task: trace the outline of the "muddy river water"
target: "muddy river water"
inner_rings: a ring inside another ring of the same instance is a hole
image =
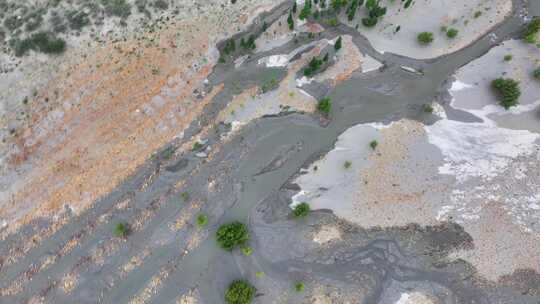
[[[23,303],[31,299],[40,299],[47,303],[177,303],[182,295],[189,294],[201,303],[222,303],[225,289],[232,280],[245,277],[257,287],[256,303],[397,303],[404,291],[417,291],[430,295],[434,301],[421,303],[539,303],[540,296],[478,279],[467,262],[441,263],[439,258],[457,246],[470,246],[472,240],[458,225],[447,223],[434,227],[407,226],[384,229],[366,229],[341,221],[328,211],[319,210],[303,220],[292,220],[288,204],[297,190],[291,180],[305,167],[331,149],[339,135],[352,126],[362,123],[378,122],[387,123],[403,118],[419,119],[423,104],[435,101],[445,106],[449,117],[466,122],[476,120],[470,114],[448,107],[452,74],[459,68],[489,51],[496,44],[518,35],[523,23],[521,15],[526,6],[532,15],[540,14],[540,2],[515,0],[515,15],[465,49],[433,60],[416,60],[389,53],[379,54],[359,32],[344,25],[325,30],[317,39],[332,39],[340,35],[350,35],[360,51],[385,64],[380,70],[355,74],[335,87],[325,83],[312,83],[303,89],[315,98],[330,96],[334,102],[328,121],[317,114],[287,112],[255,119],[227,140],[223,140],[231,127],[221,124],[210,131],[205,144],[212,157],[205,159],[190,151],[170,160],[159,153],[119,188],[62,228],[15,263],[2,268],[0,288],[6,289],[22,286],[22,292],[1,297],[0,303]],[[218,65],[202,90],[209,92],[213,86],[224,84],[224,88],[207,108],[205,112],[172,147],[186,141],[214,118],[237,93],[254,84],[262,84],[267,78],[284,79],[287,67],[266,68],[258,64],[258,60],[271,55],[289,53],[300,46],[292,41],[269,51],[254,54],[238,67],[228,64]],[[214,235],[218,225],[237,219],[249,224],[253,252],[250,256],[222,251],[216,246]],[[314,244],[310,236],[322,225],[340,226],[342,241],[326,247]],[[113,223],[124,220],[132,223],[134,218],[140,221],[126,242],[116,242],[109,237]],[[250,30],[256,34],[263,22],[270,23],[289,9],[291,3],[285,3],[271,12],[263,14]],[[192,221],[199,211],[209,215],[210,225],[204,229],[197,228]],[[63,245],[76,235],[81,245],[70,251],[62,251]],[[296,293],[292,287],[295,281],[306,282],[306,293]],[[12,235],[0,248],[4,254],[15,239]],[[128,208],[118,208],[119,201],[130,200]],[[180,199],[182,191],[189,193],[189,198]],[[403,70],[403,66],[415,69],[418,73]],[[107,218],[107,225],[99,225],[102,218]],[[24,229],[20,232],[31,235],[33,231]],[[532,290],[538,282],[530,281]],[[70,275],[76,279],[69,285]]]

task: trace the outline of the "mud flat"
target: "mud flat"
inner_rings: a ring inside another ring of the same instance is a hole
[[[486,260],[502,260],[483,244],[494,244],[492,230],[480,235],[473,230],[505,225],[496,237],[515,247],[525,238],[520,229],[529,225],[530,209],[515,209],[517,216],[500,211],[507,207],[523,207],[521,196],[513,196],[518,202],[491,199],[493,195],[508,198],[508,192],[526,193],[529,179],[536,190],[535,165],[530,164],[538,154],[535,132],[507,129],[452,105],[449,90],[455,70],[489,51],[499,40],[481,39],[456,54],[425,62],[384,55],[384,67],[367,55],[380,59],[361,35],[342,25],[311,35],[304,33],[295,40],[268,46],[265,50],[238,51],[221,60],[215,49],[205,42],[202,53],[214,61],[201,61],[193,73],[158,81],[156,92],[134,103],[135,115],[149,115],[138,129],[145,137],[141,156],[162,147],[139,165],[113,189],[74,213],[68,206],[54,218],[41,217],[11,234],[6,232],[0,246],[0,296],[9,303],[221,303],[229,283],[240,278],[248,280],[258,289],[254,303],[425,303],[538,303],[540,280],[529,251],[521,258],[508,258],[511,263],[485,267],[473,259],[475,254]],[[214,236],[219,225],[234,220],[244,221],[249,227],[251,254],[219,250]],[[289,11],[291,3],[286,2],[255,20],[253,25],[217,44],[221,52],[228,41],[258,34]],[[329,63],[307,83],[300,80],[304,66],[314,56],[319,56],[329,51]],[[305,218],[293,218],[289,204],[300,200],[299,193],[316,209]],[[520,29],[517,15],[494,31],[504,40]],[[324,115],[313,110],[316,100],[324,95],[333,99],[330,112]],[[107,115],[111,125],[135,119],[111,114],[99,105],[95,119]],[[131,232],[125,239],[112,235],[115,224],[126,221]],[[184,125],[167,124],[170,113],[189,116]],[[509,220],[477,226],[478,219],[492,219],[494,215],[509,216]],[[338,53],[332,52],[332,43],[340,35],[345,43]],[[103,129],[92,145],[111,141]],[[311,107],[295,112],[284,109],[295,103]],[[208,226],[196,225],[199,214],[207,215]],[[303,293],[293,289],[297,281],[305,284]],[[423,73],[405,72],[400,66],[409,66]],[[126,106],[119,97],[117,109],[120,113]],[[102,175],[109,173],[100,166],[94,169]],[[529,176],[519,179],[525,165]],[[433,105],[433,113],[425,111],[427,103]],[[476,191],[486,191],[490,202]],[[161,36],[165,45],[173,38]],[[114,159],[102,165],[114,167]],[[309,30],[321,27],[306,23]],[[371,140],[377,140],[378,146],[371,148]],[[243,122],[235,130],[233,122]],[[84,157],[71,164],[84,163]]]

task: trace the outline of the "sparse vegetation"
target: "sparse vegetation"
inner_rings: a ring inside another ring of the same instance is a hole
[[[244,280],[238,280],[231,283],[228,288],[225,294],[225,300],[227,304],[250,304],[255,294],[256,290],[251,284]]]
[[[446,31],[446,33],[447,37],[452,39],[456,37],[457,36],[459,31],[458,30],[454,28],[451,28]]]
[[[540,67],[538,68],[536,68],[533,73],[533,76],[538,80],[540,80]]]
[[[303,292],[305,290],[305,286],[303,282],[297,282],[294,284],[294,288],[296,292]]]
[[[497,92],[500,95],[501,99],[499,103],[502,106],[506,109],[509,109],[510,107],[515,106],[519,103],[518,100],[521,94],[521,91],[519,87],[519,82],[513,79],[509,78],[498,78],[493,80],[491,84],[492,86]]]
[[[181,197],[184,201],[188,201],[190,197],[189,193],[184,191],[184,193],[183,191],[180,195]]]
[[[332,103],[330,98],[329,97],[325,97],[319,101],[317,107],[318,111],[323,112],[321,113],[329,114],[331,110]]]
[[[195,142],[194,143],[192,149],[192,151],[197,151],[201,150],[204,146],[201,142],[197,141]]]
[[[198,214],[197,219],[197,226],[200,228],[202,228],[208,225],[209,220],[207,215],[200,213],[202,214]]]
[[[123,222],[121,223],[117,223],[114,228],[114,232],[113,230],[115,236],[121,238],[125,238],[128,236],[129,232],[129,227],[127,223],[123,223]]]
[[[523,39],[525,42],[533,44],[537,42],[536,39],[536,35],[540,30],[540,17],[534,17],[528,24],[523,35]]]
[[[433,33],[429,32],[423,32],[419,34],[418,33],[417,40],[421,45],[427,45],[433,42],[434,38],[433,37]]]
[[[245,245],[249,239],[249,233],[247,227],[241,222],[236,221],[231,223],[220,226],[216,233],[217,241],[221,248],[225,250],[230,251],[239,246]]]
[[[293,212],[294,217],[297,218],[305,217],[309,214],[310,210],[310,207],[308,203],[304,202],[302,202],[294,207]]]
[[[370,145],[370,147],[374,150],[377,148],[378,144],[379,143],[375,140],[372,140],[369,145]]]

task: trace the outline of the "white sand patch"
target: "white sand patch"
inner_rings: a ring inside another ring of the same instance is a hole
[[[399,300],[395,303],[398,304],[434,304],[436,303],[432,299],[425,295],[421,293],[417,292],[413,292],[411,293],[402,293]]]
[[[492,123],[465,123],[444,119],[426,127],[429,142],[441,150],[445,158],[445,164],[439,167],[439,173],[454,175],[459,182],[463,183],[472,178],[480,177],[488,181],[506,169],[509,163],[520,155],[530,155],[538,148],[535,142],[540,135],[524,130],[511,130],[498,127]]]
[[[280,54],[282,55],[275,55],[263,58],[258,61],[259,64],[265,64],[267,68],[268,67],[284,67],[288,65],[289,59],[287,55],[286,55]]]

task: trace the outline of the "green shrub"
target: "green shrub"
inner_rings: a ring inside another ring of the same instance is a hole
[[[117,237],[124,238],[128,236],[129,232],[129,227],[127,223],[117,223],[114,228],[114,235]]]
[[[477,18],[481,16],[482,14],[482,12],[480,11],[476,11],[474,14],[474,18]]]
[[[507,61],[507,62],[512,60],[513,58],[513,56],[509,54],[507,55],[505,55],[503,59],[505,60],[503,61]]]
[[[344,165],[343,165],[345,169],[349,169],[352,165],[352,162],[350,161],[345,161]]]
[[[536,68],[533,73],[533,75],[536,79],[540,80],[540,67],[538,68]]]
[[[90,19],[89,19],[87,14],[82,11],[73,10],[66,12],[66,18],[68,19],[70,26],[71,29],[76,30],[80,30],[86,26],[90,23]]]
[[[297,282],[294,284],[294,288],[296,292],[303,292],[305,288],[305,286],[303,282]]]
[[[519,82],[509,78],[498,78],[493,80],[491,84],[493,88],[494,88],[501,97],[500,104],[502,106],[506,109],[508,109],[513,106],[515,106],[519,103],[518,100],[521,94],[519,86]]]
[[[448,29],[446,33],[447,37],[452,39],[456,37],[458,34],[458,30],[454,28],[449,28],[451,29]]]
[[[423,32],[419,34],[418,33],[417,40],[418,42],[423,45],[427,45],[433,42],[434,38],[433,37],[433,33],[429,32]]]
[[[310,207],[308,203],[307,203],[304,202],[299,204],[294,207],[293,212],[294,217],[298,218],[305,217],[309,214],[310,210]]]
[[[248,246],[243,246],[241,250],[242,252],[245,256],[249,256],[253,253],[253,249],[252,248]]]
[[[202,228],[208,225],[209,220],[207,215],[201,213],[201,214],[198,215],[196,221],[197,219],[197,226],[200,228]]]
[[[236,221],[231,223],[222,225],[217,231],[216,235],[218,244],[224,249],[228,251],[231,251],[238,246],[244,245],[249,239],[249,233],[247,227],[241,222]]]
[[[372,27],[376,25],[378,21],[378,19],[376,18],[362,18],[362,24],[367,27]]]
[[[374,151],[378,145],[378,142],[375,140],[374,140],[370,142],[370,146]]]
[[[332,107],[331,99],[328,97],[326,97],[319,101],[317,107],[318,111],[323,112],[321,113],[329,114],[331,110],[331,105]]]
[[[433,113],[434,109],[433,108],[430,104],[424,104],[423,107],[424,112],[427,113]]]
[[[230,284],[225,294],[225,300],[227,304],[247,304],[251,303],[256,291],[255,287],[254,287],[245,280],[237,280]]]

